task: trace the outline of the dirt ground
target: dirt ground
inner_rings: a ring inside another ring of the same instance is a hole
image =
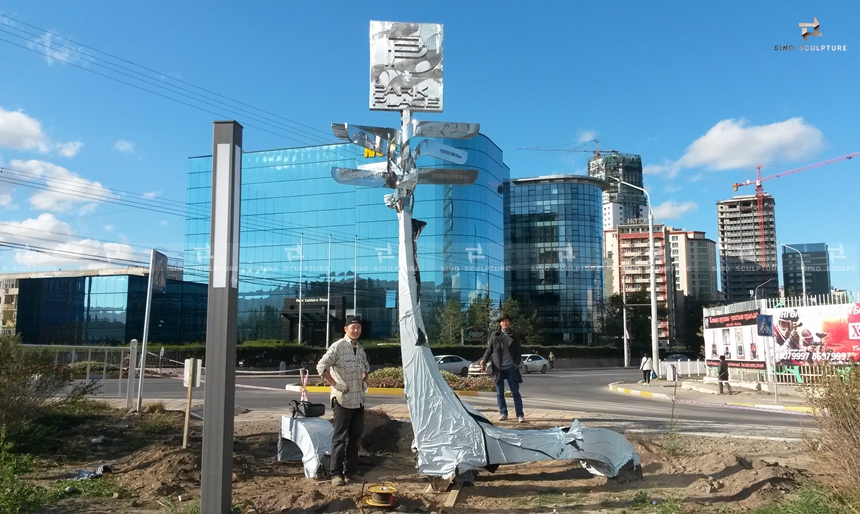
[[[655,510],[668,502],[686,512],[743,512],[787,497],[803,478],[817,474],[807,443],[665,434],[627,436],[641,456],[643,476],[611,479],[592,475],[574,461],[549,461],[500,467],[495,473],[480,471],[473,486],[462,488],[453,507],[443,507],[450,493],[430,490],[428,479],[417,474],[411,448],[412,434],[411,425],[372,411],[368,413],[361,454],[367,467],[344,487],[332,487],[329,481],[305,479],[301,462],[278,462],[276,458],[278,423],[236,423],[234,446],[233,500],[247,512],[270,513],[383,512],[366,504],[367,486],[390,481],[395,486],[397,507],[390,511],[411,512],[501,513],[506,512],[579,512],[607,513],[625,510]],[[113,472],[105,477],[122,485],[124,491],[118,498],[90,499],[71,497],[52,506],[48,512],[179,512],[200,496],[202,424],[194,420],[188,450],[181,449],[182,414],[169,413],[177,430],[171,435],[154,436],[152,444],[131,453],[122,451],[122,431],[140,420],[127,415],[114,426],[92,428],[73,435],[90,441],[104,434],[97,457],[86,462],[66,463],[50,472],[37,473],[34,478],[44,484],[75,475],[75,469],[94,469],[107,462],[113,466]]]

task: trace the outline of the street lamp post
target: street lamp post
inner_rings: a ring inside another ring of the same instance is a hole
[[[775,279],[771,278],[755,287],[754,292],[754,300],[757,300],[757,293],[758,289],[774,280]]]
[[[651,321],[652,359],[655,368],[659,373],[658,319],[657,314],[656,267],[653,222],[654,218],[650,200],[650,196],[644,188],[631,184],[615,177],[608,176],[619,183],[641,191],[645,194],[648,208],[649,251],[650,271],[651,311]]]
[[[784,247],[797,252],[800,256],[801,274],[802,285],[803,305],[806,306],[806,295],[805,272],[805,265],[804,267],[802,252],[795,248],[791,246],[785,244],[779,243]]]

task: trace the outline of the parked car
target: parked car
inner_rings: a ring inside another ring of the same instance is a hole
[[[667,361],[688,361],[692,360],[687,356],[688,355],[676,353],[674,354],[670,354],[662,360]]]
[[[468,375],[489,375],[488,371],[480,372],[480,360],[476,360],[469,365],[468,370]],[[526,373],[525,369],[525,365],[521,362],[519,368],[521,374]]]
[[[435,357],[437,365],[440,369],[458,375],[465,377],[469,374],[470,361],[459,356],[455,355],[442,355]]]
[[[534,354],[525,354],[522,358],[525,373],[537,372],[546,373],[549,368],[549,361],[540,355]]]

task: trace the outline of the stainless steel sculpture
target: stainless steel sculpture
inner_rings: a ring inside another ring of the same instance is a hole
[[[582,428],[575,419],[570,427],[541,430],[510,430],[494,426],[481,414],[463,402],[441,376],[429,347],[420,307],[417,250],[417,239],[425,223],[412,218],[415,188],[419,183],[468,185],[474,183],[479,171],[472,169],[416,168],[416,161],[426,155],[461,165],[468,162],[468,152],[431,140],[437,138],[461,139],[474,137],[479,131],[479,124],[413,121],[411,109],[401,109],[401,130],[333,123],[332,130],[336,136],[386,156],[386,161],[363,166],[358,169],[332,168],[332,175],[339,183],[364,186],[393,188],[395,192],[385,195],[385,204],[397,211],[399,239],[399,323],[406,398],[412,424],[420,474],[450,480],[479,468],[495,469],[498,465],[550,459],[580,459],[591,472],[614,476],[627,462],[638,468],[639,458],[632,446],[623,436],[607,430]]]

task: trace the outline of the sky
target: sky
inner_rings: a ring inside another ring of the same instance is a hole
[[[0,12],[0,273],[148,263],[151,247],[178,259],[183,249],[187,158],[212,154],[212,121],[237,119],[244,127],[244,151],[333,143],[331,122],[398,127],[398,113],[369,110],[369,25],[371,20],[443,24],[444,28],[444,114],[416,113],[416,119],[475,123],[502,150],[512,178],[554,174],[587,174],[587,162],[595,147],[641,155],[656,222],[717,237],[716,201],[755,192],[753,185],[733,192],[732,184],[755,179],[757,165],[766,177],[859,152],[860,12],[851,2],[775,1],[743,2],[514,1],[398,3],[246,1],[120,2],[105,0],[6,0]],[[763,182],[764,190],[776,198],[776,239],[786,245],[826,242],[831,250],[832,286],[860,292],[857,174],[860,159],[844,159]],[[818,29],[799,25],[818,21]]]

